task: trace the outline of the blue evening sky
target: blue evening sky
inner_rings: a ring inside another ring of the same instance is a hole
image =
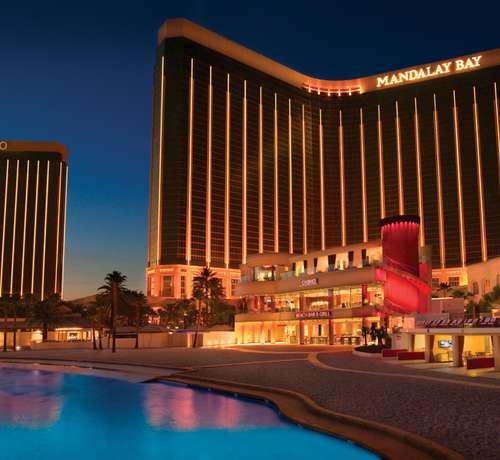
[[[107,272],[116,269],[128,275],[130,288],[143,289],[146,258],[152,82],[157,30],[166,18],[185,17],[305,73],[326,78],[350,78],[425,63],[500,46],[499,31],[500,1],[453,2],[317,1],[205,1],[201,0],[127,1],[0,1],[0,139],[58,140],[68,146],[70,171],[66,250],[65,297],[69,299],[94,293]]]

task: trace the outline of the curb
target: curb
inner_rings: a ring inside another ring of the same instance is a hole
[[[464,460],[463,456],[456,452],[418,435],[411,433],[380,423],[366,420],[361,418],[332,411],[317,404],[309,397],[297,392],[278,388],[239,383],[225,380],[206,378],[190,375],[184,372],[158,379],[170,382],[181,383],[200,388],[209,389],[265,401],[271,401],[285,417],[298,424],[345,440],[353,442],[368,450],[376,453],[385,459],[425,460],[429,459]]]
[[[355,356],[371,359],[382,359],[382,353],[369,353],[353,350],[352,353]]]

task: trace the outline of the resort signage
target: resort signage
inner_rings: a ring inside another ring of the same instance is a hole
[[[8,145],[7,141],[0,141],[0,150],[5,151],[3,150],[7,150],[8,146]]]
[[[448,61],[422,67],[385,75],[377,77],[377,88],[396,85],[401,83],[421,80],[461,71],[472,69],[479,67],[482,55],[478,55],[467,58],[457,59],[453,61]]]
[[[304,311],[296,312],[295,314],[295,318],[298,319],[327,319],[332,317],[333,315],[333,311],[329,310],[322,310],[320,311]]]
[[[319,282],[318,278],[308,278],[304,279],[301,279],[299,283],[300,285],[300,287],[307,287],[316,286],[320,283]]]

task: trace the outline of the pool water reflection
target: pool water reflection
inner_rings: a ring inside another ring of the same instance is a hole
[[[96,458],[145,460],[166,458],[178,460],[210,459],[253,460],[301,459],[311,456],[317,459],[375,459],[375,455],[352,444],[295,426],[282,418],[270,407],[260,403],[189,388],[158,383],[136,384],[119,380],[37,370],[0,368],[0,441],[11,459],[59,460]]]

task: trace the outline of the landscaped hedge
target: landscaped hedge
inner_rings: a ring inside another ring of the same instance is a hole
[[[354,349],[359,352],[370,353],[381,353],[383,349],[388,347],[385,347],[380,345],[376,345],[372,344],[373,345],[355,347],[357,348]]]

